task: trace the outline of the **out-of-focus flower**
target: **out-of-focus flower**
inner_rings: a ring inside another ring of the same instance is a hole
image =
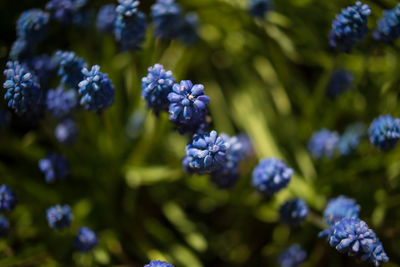
[[[397,5],[394,9],[390,10],[385,10],[383,16],[378,22],[377,28],[375,30],[373,34],[374,39],[388,43],[391,43],[397,39],[400,35],[400,4],[397,4]]]
[[[59,86],[55,89],[50,90],[47,92],[46,103],[46,107],[54,117],[58,118],[62,118],[66,117],[70,115],[72,111],[76,109],[78,102],[78,93],[74,89],[64,90],[63,86]]]
[[[314,158],[320,159],[325,157],[327,158],[331,158],[334,154],[334,153],[337,148],[339,141],[339,136],[337,132],[334,132],[326,129],[322,129],[322,130],[315,132],[310,139],[308,145],[308,150]]]
[[[303,199],[297,198],[299,199],[295,199],[287,201],[282,205],[279,211],[281,221],[287,224],[295,226],[299,224],[307,217],[309,213],[309,209],[306,203]]]
[[[51,207],[47,209],[46,214],[48,223],[51,228],[58,230],[62,230],[65,228],[69,227],[73,218],[70,208],[68,205],[57,205]]]
[[[97,245],[98,241],[98,239],[94,231],[87,227],[83,227],[79,228],[78,232],[74,239],[74,244],[77,250],[81,252],[86,252],[90,251]]]
[[[78,127],[75,122],[71,119],[67,119],[57,125],[54,132],[56,139],[61,143],[66,145],[70,145],[74,144],[75,141],[78,134]]]
[[[112,4],[108,4],[101,7],[97,15],[97,18],[96,25],[99,30],[105,33],[113,33],[114,29],[114,25],[117,17],[116,6],[117,5]]]
[[[344,196],[339,196],[339,197],[331,199],[329,201],[324,211],[324,219],[327,224],[331,225],[335,223],[344,218],[358,218],[359,213],[360,211],[360,207],[356,202],[354,199],[348,198]]]
[[[11,188],[4,184],[2,185],[0,185],[0,212],[6,212],[10,211],[14,209],[17,203],[17,198],[14,192]]]
[[[301,248],[298,244],[294,244],[287,249],[279,256],[278,261],[281,267],[296,267],[300,266],[301,263],[305,261],[307,257],[307,253],[303,250]]]
[[[69,174],[69,165],[67,159],[63,156],[59,154],[54,153],[50,153],[44,158],[40,160],[39,161],[39,167],[40,171],[44,174],[46,182],[50,183],[51,182],[60,181],[65,179]]]
[[[343,93],[347,90],[351,89],[354,79],[353,73],[351,71],[343,70],[337,70],[333,72],[326,88],[326,93],[329,98],[334,99]]]
[[[17,22],[17,35],[19,39],[23,39],[29,42],[37,42],[42,40],[45,36],[47,32],[49,23],[50,15],[46,12],[39,9],[31,9],[22,13],[19,18]]]

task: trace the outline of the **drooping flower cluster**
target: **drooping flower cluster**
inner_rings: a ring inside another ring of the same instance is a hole
[[[5,237],[9,232],[10,227],[9,222],[4,216],[0,215],[0,238]]]
[[[259,192],[267,196],[270,196],[279,191],[287,186],[290,181],[294,171],[286,165],[286,163],[280,160],[273,157],[266,159],[261,159],[259,164],[254,168],[252,175],[252,186]]]
[[[51,183],[51,182],[60,181],[64,180],[69,174],[69,165],[67,159],[62,155],[54,153],[50,153],[44,158],[39,161],[39,167],[40,171],[44,174],[46,182]]]
[[[17,199],[15,194],[13,190],[9,187],[7,185],[3,184],[4,185],[0,185],[0,212],[6,212],[10,211],[14,209],[17,203]]]
[[[91,250],[97,245],[98,241],[98,239],[94,231],[89,228],[84,226],[85,227],[80,227],[77,234],[74,238],[74,244],[77,250],[81,252],[87,252]]]
[[[397,143],[400,139],[400,118],[394,118],[390,115],[381,115],[373,120],[369,128],[369,137],[371,144],[384,151],[392,149]]]
[[[148,264],[143,267],[175,267],[172,264],[168,263],[158,260],[153,260]]]
[[[354,46],[358,44],[362,40],[366,34],[368,30],[367,24],[369,15],[371,14],[371,9],[367,4],[363,4],[358,0],[354,6],[350,6],[346,8],[342,9],[342,13],[338,14],[332,24],[332,29],[329,36],[330,46],[337,49],[342,52],[350,52]]]
[[[105,33],[113,33],[114,29],[115,22],[117,17],[116,6],[117,5],[112,4],[108,4],[101,7],[97,15],[96,25],[99,30]]]
[[[68,118],[63,121],[56,126],[54,133],[57,140],[62,144],[66,145],[70,145],[74,144],[78,134],[78,127],[74,121],[72,119]]]
[[[339,136],[337,132],[333,132],[329,130],[325,129],[322,129],[322,130],[315,132],[310,139],[308,145],[308,150],[314,158],[320,159],[326,157],[326,158],[330,158],[333,156],[338,144],[339,140]]]
[[[46,5],[46,9],[52,12],[52,17],[60,23],[65,25],[70,24],[74,24],[80,26],[87,24],[87,16],[88,16],[86,8],[88,0],[50,0]]]
[[[344,196],[339,196],[339,197],[331,199],[329,201],[324,211],[324,218],[325,222],[329,225],[332,225],[344,218],[358,218],[358,216],[360,211],[360,207],[356,202],[354,199],[348,198]]]
[[[374,39],[388,43],[391,43],[397,39],[400,35],[400,4],[397,4],[397,5],[394,9],[390,10],[385,10],[383,16],[378,22],[377,28],[375,30],[373,34]]]
[[[57,205],[51,207],[47,209],[46,214],[49,226],[52,228],[56,230],[62,230],[65,228],[69,227],[73,218],[70,208],[68,205]]]
[[[85,61],[81,58],[76,56],[75,52],[67,51],[57,51],[54,57],[59,66],[58,73],[61,79],[61,82],[65,84],[69,88],[77,88],[79,82],[83,80],[83,76],[82,69],[87,66]]]
[[[297,198],[298,199],[289,200],[284,203],[279,210],[280,216],[281,221],[287,224],[295,226],[299,225],[308,215],[309,213],[309,209],[306,203],[303,199]]]
[[[50,15],[47,13],[39,9],[31,9],[22,13],[17,22],[17,35],[19,40],[24,40],[30,42],[37,42],[42,40],[45,36],[47,32],[49,23]]]
[[[351,71],[343,70],[337,70],[332,73],[332,74],[326,88],[326,95],[332,99],[338,98],[337,97],[347,90],[351,89],[354,79],[353,73]]]
[[[303,250],[301,248],[298,244],[294,244],[287,249],[279,256],[278,261],[281,267],[296,267],[300,266],[301,263],[305,261],[307,257],[307,253]]]
[[[358,122],[360,123],[355,123],[348,126],[346,128],[343,134],[340,136],[338,146],[339,153],[344,156],[351,154],[352,152],[356,150],[360,143],[361,139],[365,136],[366,136],[367,130],[365,125],[366,124]]]
[[[265,18],[265,16],[269,10],[270,11],[272,9],[272,5],[271,0],[250,0],[249,3],[249,11],[252,16],[259,18]]]

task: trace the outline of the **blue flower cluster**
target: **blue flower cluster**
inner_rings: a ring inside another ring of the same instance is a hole
[[[354,46],[358,44],[362,40],[366,34],[368,30],[367,24],[369,15],[371,14],[371,9],[367,4],[363,4],[359,1],[357,1],[355,6],[350,6],[342,10],[342,13],[338,14],[332,24],[332,29],[329,36],[330,43],[331,47],[335,48],[343,52],[350,52]]]
[[[373,36],[375,40],[383,41],[384,42],[391,43],[397,39],[400,35],[400,4],[397,4],[397,5],[394,9],[390,10],[385,10],[383,16],[378,22],[378,23],[377,27],[373,33]]]
[[[97,245],[98,241],[98,239],[94,231],[89,228],[84,226],[85,227],[80,227],[77,234],[74,239],[74,244],[77,250],[81,252],[87,252],[91,250]]]
[[[87,25],[87,16],[88,16],[86,8],[87,6],[87,0],[50,0],[46,5],[46,9],[52,12],[52,17],[60,23],[65,25],[69,24],[82,25]]]
[[[271,0],[250,0],[249,3],[249,10],[250,14],[257,18],[265,18],[265,16],[269,10],[270,11],[272,8],[272,4]]]
[[[299,225],[308,215],[309,213],[309,209],[306,203],[303,199],[297,198],[298,199],[289,200],[284,203],[279,210],[280,216],[281,221],[287,224],[295,226]]]
[[[17,203],[17,198],[14,192],[11,188],[4,184],[2,185],[0,185],[0,212],[6,212],[10,211],[14,209]]]
[[[39,167],[40,171],[44,174],[46,182],[51,183],[51,182],[60,181],[64,180],[69,174],[69,165],[67,159],[63,156],[59,154],[54,153],[50,153],[44,158],[39,161]]]
[[[4,217],[5,216],[0,215],[0,238],[4,237],[9,233],[10,227],[9,221]]]
[[[78,127],[74,121],[72,119],[68,118],[63,121],[56,126],[54,133],[57,140],[62,144],[66,145],[70,145],[74,144],[78,134]]]
[[[164,261],[157,260],[153,260],[148,264],[143,267],[175,267],[172,264],[164,262]]]
[[[56,230],[62,230],[65,228],[69,227],[73,218],[70,208],[68,205],[57,205],[51,207],[47,209],[46,214],[49,226],[52,228]]]
[[[325,222],[329,225],[332,225],[344,218],[358,218],[358,216],[360,211],[360,207],[356,202],[354,199],[348,198],[344,196],[339,196],[339,197],[331,199],[329,201],[324,211],[324,218]]]
[[[117,17],[116,6],[117,5],[112,4],[108,4],[101,7],[97,15],[97,18],[96,25],[99,30],[105,33],[113,33],[114,29],[115,22]]]
[[[64,118],[70,115],[72,111],[76,109],[78,104],[78,94],[75,89],[64,90],[63,86],[59,86],[55,89],[48,90],[46,98],[46,106],[48,111],[56,118]]]
[[[18,39],[23,40],[30,42],[37,42],[42,40],[45,36],[47,32],[49,24],[50,15],[47,13],[39,9],[31,9],[22,13],[17,22],[17,33]]]
[[[347,90],[351,89],[354,79],[353,73],[351,71],[341,70],[337,70],[332,73],[332,74],[326,88],[326,95],[332,99],[338,98],[337,97]]]
[[[77,88],[79,82],[83,80],[84,76],[81,70],[87,66],[86,62],[81,58],[76,56],[75,52],[65,51],[57,51],[55,55],[54,54],[55,59],[59,66],[58,70],[58,74],[61,78],[61,82],[65,84],[69,88]]]
[[[394,118],[390,115],[381,115],[373,120],[370,126],[368,131],[369,137],[371,144],[384,151],[392,149],[397,143],[400,139],[400,118]]]
[[[307,257],[307,253],[303,250],[301,248],[298,244],[294,244],[287,249],[279,256],[278,261],[281,267],[298,267],[301,263],[305,261]]]
[[[318,159],[325,158],[323,157],[329,158],[333,157],[335,150],[337,147],[339,140],[339,136],[337,132],[333,132],[329,130],[325,129],[322,129],[322,130],[315,132],[310,139],[308,145],[308,150],[311,154],[314,157]]]

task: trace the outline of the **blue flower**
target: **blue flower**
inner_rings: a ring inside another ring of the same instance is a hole
[[[74,144],[75,141],[78,134],[78,127],[72,119],[67,119],[57,125],[54,132],[56,139],[61,143],[66,145],[70,145]]]
[[[0,109],[0,130],[2,130],[6,128],[9,124],[11,119],[10,116],[10,115],[6,110]]]
[[[172,39],[177,35],[180,29],[182,13],[180,6],[173,0],[157,0],[157,2],[151,6],[151,15],[154,25],[155,35],[157,38]]]
[[[46,107],[55,118],[62,118],[66,117],[71,114],[72,111],[77,108],[78,100],[78,93],[74,89],[64,90],[63,86],[59,86],[55,89],[50,90],[47,92],[46,103]]]
[[[94,231],[87,227],[80,227],[77,234],[74,239],[74,244],[77,250],[81,252],[87,252],[91,250],[97,245],[98,241],[98,239]]]
[[[326,88],[326,93],[329,98],[334,99],[336,98],[344,92],[349,89],[351,89],[354,79],[353,73],[351,71],[341,70],[337,70],[332,73],[332,74]]]
[[[309,213],[309,209],[306,203],[303,199],[298,198],[296,199],[290,200],[285,202],[280,208],[279,212],[281,221],[287,224],[295,226],[299,224],[307,217]]]
[[[215,170],[219,168],[224,164],[226,160],[226,156],[227,148],[226,142],[223,138],[218,135],[216,131],[210,131],[212,132],[200,135],[195,135],[191,141],[186,147],[186,161],[188,166],[192,172],[199,174],[210,173]]]
[[[307,253],[303,250],[301,248],[298,244],[294,244],[287,249],[281,254],[280,255],[278,259],[278,263],[283,267],[298,267],[301,263],[305,261],[307,257]]]
[[[3,237],[5,237],[9,232],[9,222],[4,216],[0,215],[0,238]]]
[[[33,50],[34,44],[31,43],[24,39],[20,38],[18,38],[12,45],[11,50],[10,48],[9,58],[14,61],[22,61],[31,58],[33,55]]]
[[[140,49],[141,45],[145,39],[146,28],[147,26],[146,17],[144,13],[138,11],[139,1],[131,0],[118,0],[119,4],[116,9],[117,15],[114,30],[114,34],[116,39],[121,45],[121,50],[124,51],[134,49]]]
[[[373,263],[377,266],[379,266],[381,262],[387,262],[389,259],[384,251],[381,243],[372,229],[371,230],[365,222],[357,218],[343,218],[343,219],[330,226],[329,230],[320,233],[320,236],[326,236],[329,244],[340,252],[355,257],[364,261],[369,261]]]
[[[15,194],[13,190],[9,187],[7,185],[3,184],[4,185],[0,185],[0,212],[5,212],[10,211],[14,209],[17,203],[17,199]]]
[[[8,91],[5,94],[5,99],[8,103],[8,106],[14,110],[17,114],[21,115],[28,112],[32,112],[36,111],[39,107],[40,102],[42,95],[42,91],[39,85],[35,76],[31,72],[16,61],[13,62],[9,61],[6,65],[7,69],[3,72],[6,77],[6,80],[2,86]]]
[[[82,81],[79,84],[80,104],[87,110],[95,111],[100,113],[111,106],[114,101],[114,87],[112,83],[107,74],[100,72],[100,68],[98,65],[94,65],[90,71],[84,67],[82,70],[84,77]]]
[[[23,39],[29,42],[37,42],[42,40],[45,36],[47,32],[49,23],[50,15],[46,12],[39,9],[31,9],[22,13],[19,18],[17,22],[17,35],[19,39]]]
[[[361,138],[365,136],[366,134],[366,127],[364,123],[355,123],[348,126],[343,134],[340,136],[338,146],[339,151],[341,155],[348,155],[352,152],[356,150],[359,145]]]
[[[394,9],[390,10],[385,10],[383,16],[378,22],[377,28],[375,30],[373,34],[374,39],[377,40],[389,43],[391,43],[397,39],[400,35],[400,4],[398,4]]]
[[[148,67],[148,75],[142,78],[142,96],[146,101],[148,107],[153,109],[157,115],[160,111],[168,111],[169,104],[168,95],[172,90],[175,80],[173,76],[171,71],[166,71],[161,64],[156,64],[152,67]]]
[[[322,129],[322,130],[315,132],[310,139],[308,145],[308,150],[312,155],[314,157],[318,159],[320,159],[324,157],[329,158],[331,158],[334,154],[334,153],[337,148],[339,140],[339,136],[337,132],[333,132],[329,130],[325,129]]]
[[[106,33],[113,33],[114,27],[115,22],[117,17],[116,6],[117,5],[112,4],[108,4],[101,7],[97,15],[97,18],[96,25],[99,30]]]
[[[198,41],[199,37],[197,33],[197,29],[199,26],[200,22],[197,14],[193,12],[190,12],[185,15],[181,21],[177,34],[176,38],[182,42],[187,45],[190,45],[195,43]]]
[[[384,151],[392,149],[396,145],[400,138],[400,119],[394,118],[390,115],[381,115],[373,120],[369,128],[369,137],[371,144]]]
[[[76,56],[75,52],[63,51],[57,51],[54,56],[54,61],[58,63],[59,67],[58,74],[61,78],[61,82],[65,84],[70,88],[77,88],[78,84],[83,78],[82,69],[87,66],[85,61],[81,58]]]
[[[186,128],[190,130],[196,131],[200,125],[206,122],[206,118],[208,110],[207,106],[210,100],[208,96],[204,94],[204,86],[200,84],[193,85],[191,81],[185,80],[180,82],[180,84],[174,84],[172,93],[171,91],[168,96],[170,103],[169,107],[170,119],[173,122],[179,127]]]
[[[60,181],[66,178],[69,174],[69,165],[67,159],[63,156],[59,154],[54,153],[50,153],[44,158],[40,160],[39,161],[39,167],[40,171],[44,174],[46,181],[46,182],[50,183],[51,182]]]
[[[268,159],[262,159],[258,165],[254,169],[252,173],[252,184],[255,189],[259,192],[265,195],[270,196],[279,191],[287,186],[290,181],[294,171],[286,165],[286,163],[273,157]]]
[[[62,230],[65,228],[69,227],[73,218],[70,208],[68,205],[57,205],[51,207],[47,209],[46,214],[48,223],[51,228],[58,230]]]
[[[356,202],[354,199],[348,198],[344,196],[339,196],[339,197],[331,199],[329,201],[324,211],[324,219],[327,224],[332,225],[337,222],[344,218],[358,218],[359,213],[360,211],[360,207]]]
[[[367,24],[368,20],[368,17],[371,13],[371,9],[367,4],[363,4],[359,1],[357,1],[355,6],[350,6],[346,8],[342,9],[342,13],[338,14],[332,24],[332,29],[329,36],[330,42],[330,47],[336,48],[340,51],[345,52],[350,52],[352,48],[356,45],[363,39],[366,34],[368,30]]]
[[[265,18],[266,13],[272,9],[272,5],[271,0],[250,0],[249,3],[249,11],[252,16],[259,18]]]
[[[65,25],[68,24],[83,25],[86,19],[84,17],[88,15],[84,12],[87,5],[87,0],[50,0],[46,5],[46,9],[52,12],[52,17],[56,20]]]
[[[168,263],[158,260],[156,261],[157,260],[153,260],[148,264],[143,267],[175,267],[172,264]]]

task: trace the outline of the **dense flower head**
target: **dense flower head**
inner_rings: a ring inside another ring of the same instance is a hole
[[[215,170],[221,167],[226,161],[226,156],[227,148],[226,141],[222,137],[218,135],[216,131],[211,131],[210,133],[202,134],[195,135],[186,147],[186,162],[189,169],[193,172],[199,174],[210,173]]]
[[[365,222],[357,218],[343,218],[343,219],[330,226],[330,228],[320,233],[320,237],[327,237],[328,242],[332,247],[336,248],[339,252],[344,253],[350,256],[354,256],[364,261],[369,261],[373,263],[377,266],[379,266],[381,262],[386,262],[389,260],[383,248],[381,243],[372,229],[371,230]]]
[[[153,66],[148,68],[148,72],[147,76],[142,78],[142,96],[146,101],[148,107],[154,109],[157,115],[161,111],[168,111],[169,104],[168,95],[172,90],[175,80],[173,76],[172,71],[166,71],[161,64],[156,64]]]
[[[143,267],[175,267],[172,264],[164,262],[164,261],[157,260],[153,260],[148,264]]]
[[[266,13],[272,9],[272,5],[271,0],[250,0],[249,3],[249,11],[252,16],[259,18],[265,18]]]
[[[59,68],[58,69],[58,74],[61,78],[61,82],[65,84],[70,88],[77,88],[78,84],[83,78],[82,69],[87,66],[85,61],[81,58],[76,56],[75,52],[67,51],[57,51],[54,56],[54,61],[58,63]]]
[[[72,111],[77,108],[78,100],[78,94],[75,89],[64,90],[63,86],[58,86],[56,89],[52,89],[47,92],[46,100],[46,104],[47,110],[49,110],[52,115],[57,118],[63,118],[71,114]]]
[[[281,220],[283,222],[290,225],[297,225],[301,223],[308,215],[309,213],[309,209],[306,203],[303,199],[297,198],[299,199],[295,199],[287,201],[282,205],[279,211]]]
[[[354,199],[348,198],[344,196],[339,196],[339,197],[331,199],[329,201],[324,211],[324,218],[325,222],[329,225],[331,225],[339,221],[344,218],[358,218],[359,213],[360,211],[360,207],[356,202]]]
[[[252,184],[258,192],[269,196],[279,191],[287,186],[290,181],[294,171],[286,165],[286,163],[281,160],[272,157],[267,159],[261,159],[259,164],[255,167],[252,173]]]
[[[366,134],[366,127],[364,123],[358,122],[360,123],[355,123],[350,125],[346,128],[344,133],[340,136],[338,145],[338,149],[341,155],[348,155],[352,152],[356,150],[359,145],[361,140]]]
[[[153,22],[154,26],[155,36],[158,38],[172,39],[178,34],[182,18],[182,12],[180,6],[173,0],[157,0],[156,3],[151,6],[151,15]]]
[[[6,80],[2,86],[7,90],[5,94],[5,99],[7,102],[9,107],[13,109],[17,114],[21,115],[27,112],[31,112],[36,111],[39,107],[40,102],[42,95],[42,90],[37,82],[37,78],[34,76],[32,72],[22,65],[17,61],[9,61],[6,65],[7,69],[3,72],[6,77]]]
[[[367,4],[363,4],[358,0],[354,6],[350,6],[346,8],[342,9],[342,13],[338,14],[332,24],[332,29],[329,36],[330,42],[330,46],[335,48],[343,52],[350,52],[352,48],[356,45],[363,39],[366,34],[368,30],[367,24],[369,15],[371,14],[371,9]]]
[[[74,121],[72,119],[68,118],[62,122],[57,125],[54,132],[56,138],[61,144],[70,145],[74,144],[78,134],[78,127]]]
[[[9,232],[9,222],[4,216],[0,215],[0,238],[5,237]]]
[[[184,80],[178,84],[174,84],[172,92],[167,96],[170,102],[169,109],[170,116],[170,120],[175,123],[178,127],[182,125],[190,129],[190,128],[197,129],[201,124],[205,122],[207,113],[208,111],[207,106],[210,100],[208,96],[204,94],[204,86],[200,84],[194,84],[188,80]]]
[[[96,25],[99,30],[106,33],[113,33],[115,21],[117,17],[116,6],[117,5],[112,4],[108,4],[101,7],[97,15],[97,18]]]
[[[303,250],[301,248],[298,244],[294,244],[287,249],[279,256],[278,261],[281,267],[296,267],[300,266],[301,263],[305,261],[307,257],[307,253]]]
[[[60,181],[66,178],[69,174],[69,164],[66,158],[62,155],[54,153],[49,153],[46,157],[40,160],[39,161],[39,167],[40,171],[44,174],[46,182],[50,183],[51,182]]]
[[[14,61],[22,61],[31,58],[33,54],[33,49],[34,45],[28,41],[22,38],[17,38],[17,40],[13,43],[9,53],[9,58]]]
[[[11,188],[4,184],[2,185],[0,185],[0,212],[5,212],[10,211],[14,209],[17,203],[17,198],[14,192]]]
[[[351,71],[343,70],[337,70],[332,73],[332,74],[326,88],[326,95],[332,99],[338,98],[337,97],[347,90],[351,89],[354,79],[353,73]]]
[[[52,12],[52,17],[56,20],[65,25],[72,23],[78,25],[84,21],[83,17],[87,14],[84,14],[87,4],[87,0],[50,0],[46,5],[46,9]]]
[[[339,140],[339,136],[337,132],[334,132],[326,129],[322,129],[322,130],[315,132],[310,139],[308,145],[308,150],[312,155],[314,157],[318,159],[325,158],[323,157],[330,158],[334,155],[334,154],[338,144]]]
[[[57,205],[51,207],[47,209],[46,214],[48,223],[51,228],[58,230],[62,230],[65,228],[69,227],[73,218],[70,208],[68,205]]]
[[[198,41],[199,37],[197,33],[197,29],[199,26],[200,22],[197,14],[193,12],[190,12],[185,15],[181,21],[177,34],[176,38],[185,44],[190,45],[195,43]]]
[[[17,37],[29,41],[36,42],[41,41],[45,36],[47,32],[49,23],[50,15],[46,12],[39,9],[31,9],[22,13],[19,18],[17,22]]]
[[[400,35],[400,4],[397,4],[397,5],[394,9],[390,10],[385,10],[383,16],[378,22],[377,28],[375,30],[373,34],[374,39],[377,40],[389,43],[391,43],[397,39]]]
[[[10,115],[6,110],[0,109],[0,130],[2,130],[6,128],[9,124],[11,119],[10,116]]]
[[[111,106],[114,101],[114,87],[112,83],[107,74],[100,72],[100,68],[98,65],[94,65],[90,71],[85,68],[81,69],[84,76],[83,79],[79,84],[80,104],[87,110],[95,111],[100,113]]]
[[[384,151],[392,149],[397,143],[400,139],[400,118],[394,118],[390,115],[381,115],[373,120],[369,128],[369,137],[371,144],[375,146]]]
[[[77,234],[74,238],[74,244],[77,250],[81,252],[87,252],[91,250],[97,245],[98,241],[98,239],[94,231],[87,227],[80,227]]]

